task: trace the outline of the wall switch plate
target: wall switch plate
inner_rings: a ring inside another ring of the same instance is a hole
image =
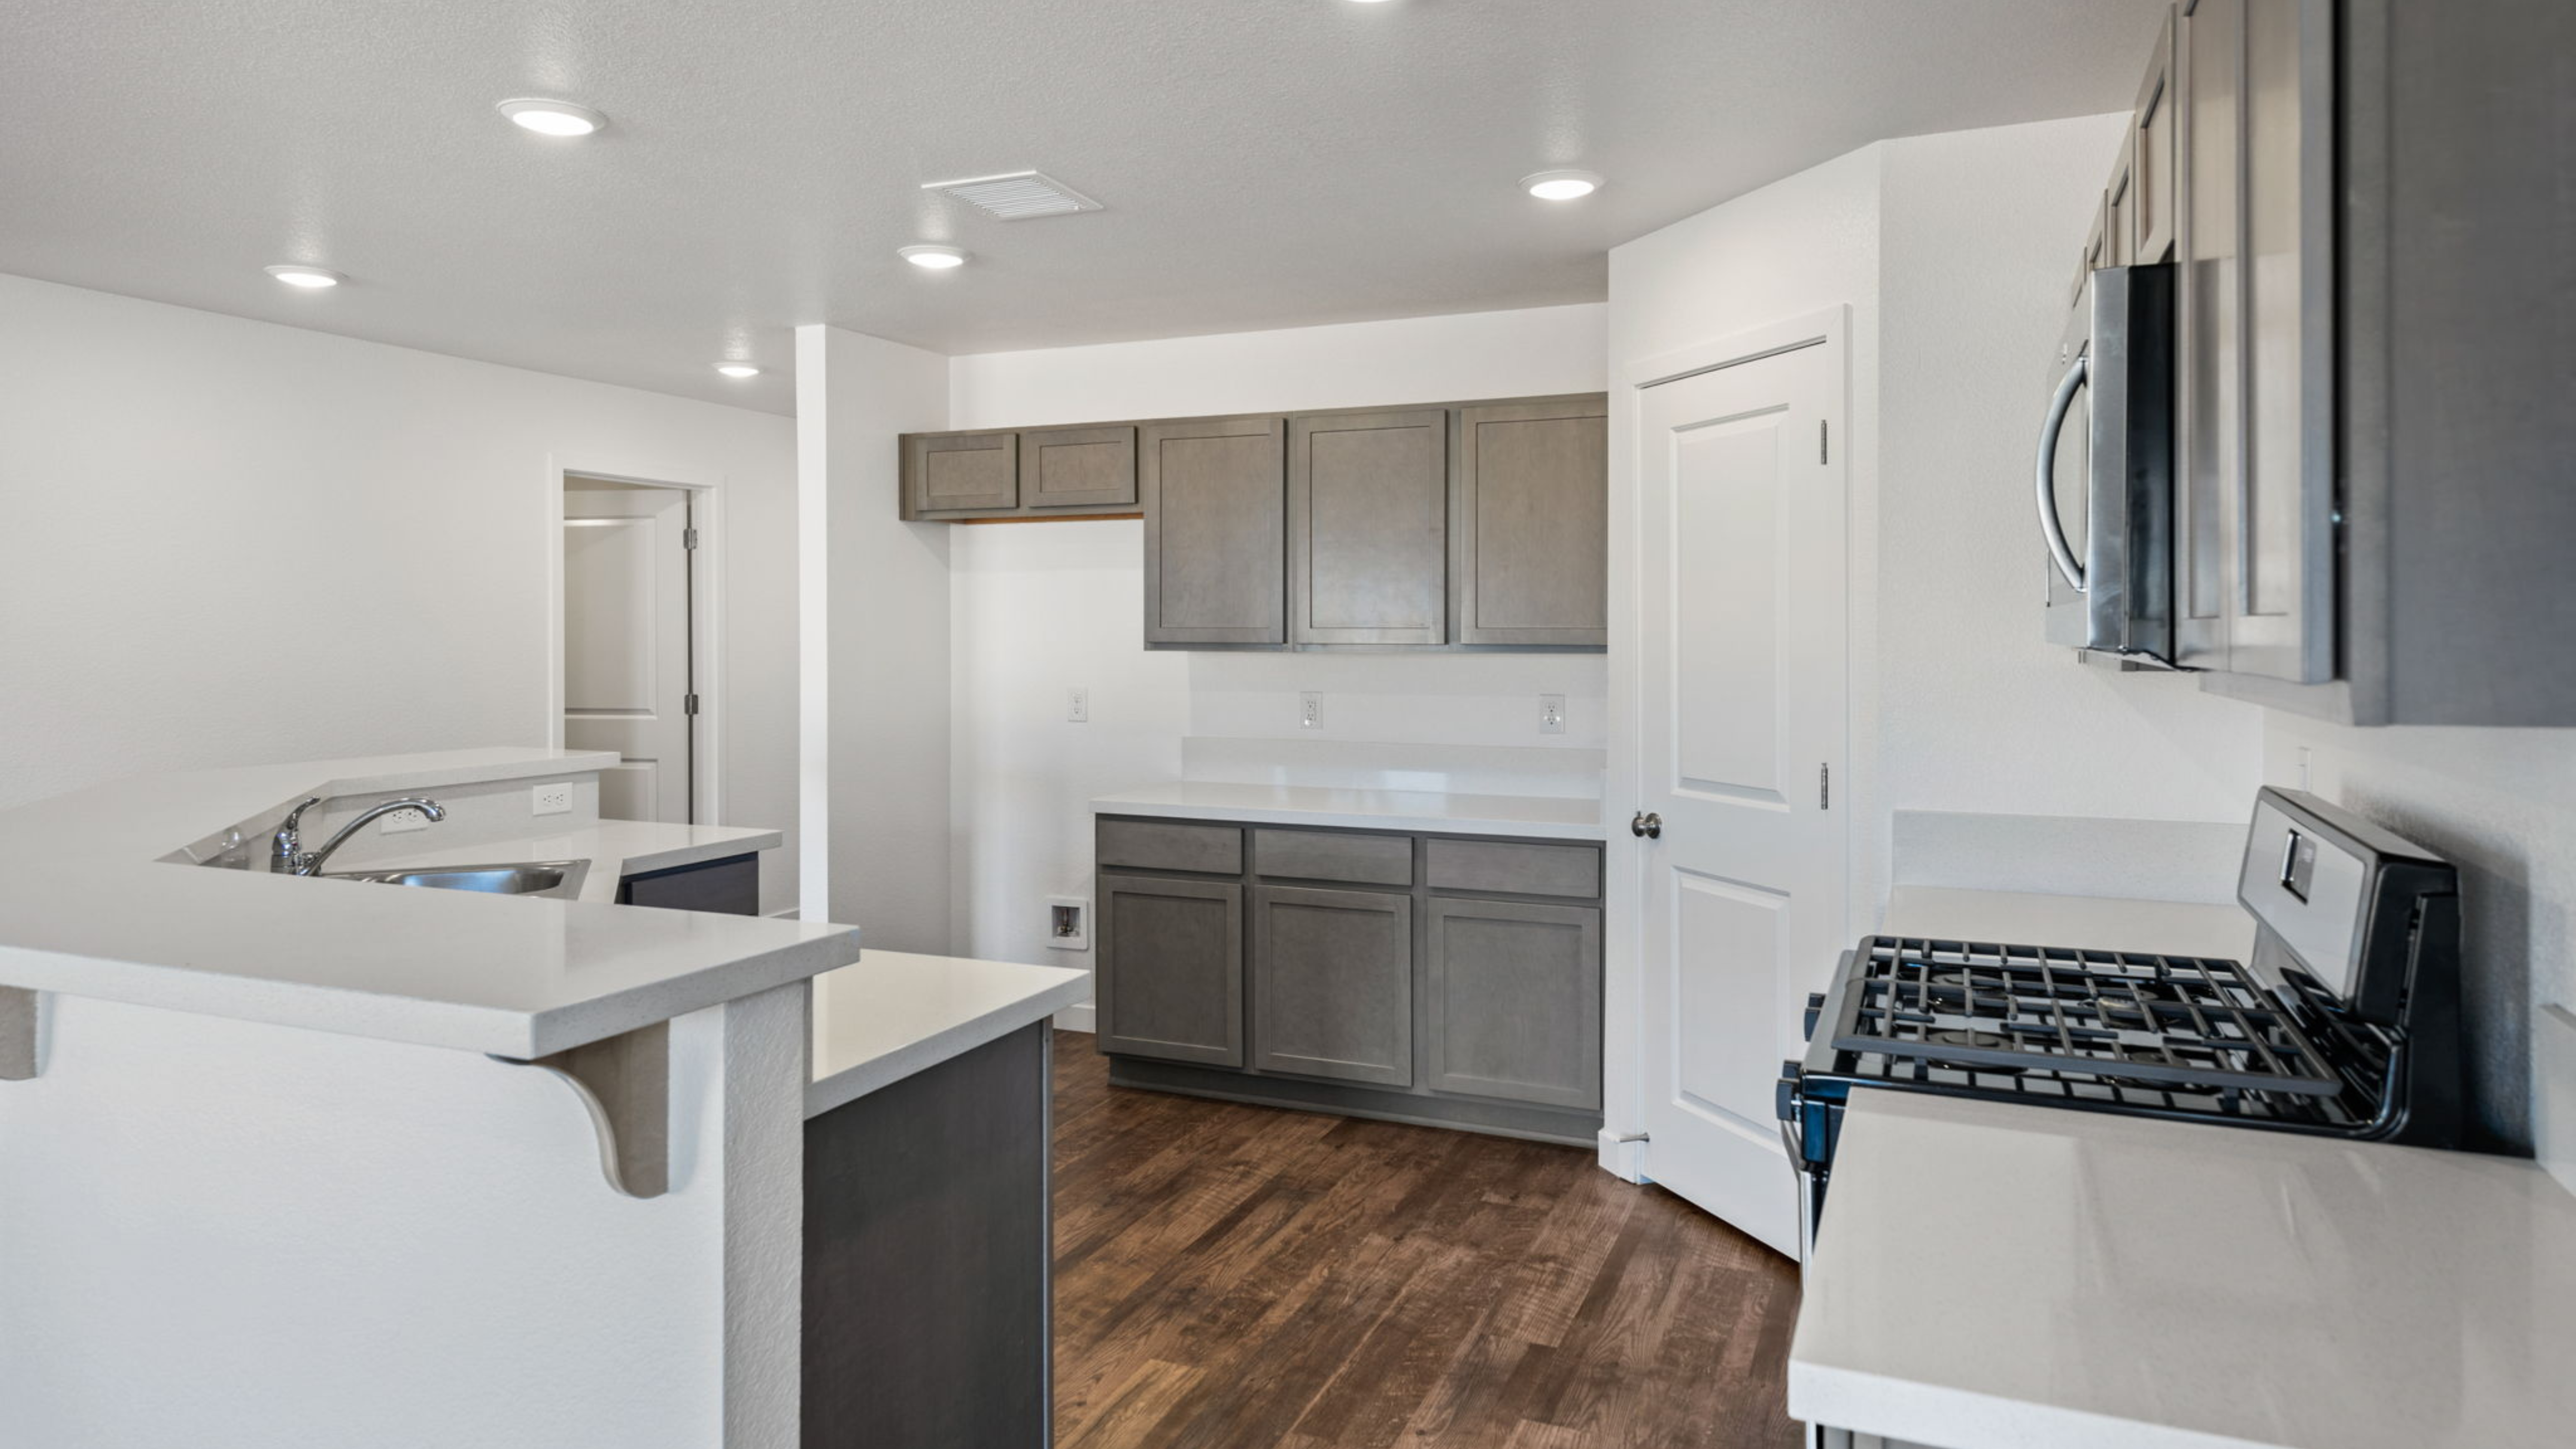
[[[1545,694],[1540,696],[1539,733],[1561,735],[1566,732],[1565,696],[1558,694]]]
[[[1299,721],[1301,729],[1320,729],[1320,708],[1322,696],[1320,692],[1309,691],[1300,693],[1300,706]]]
[[[570,782],[559,781],[540,784],[532,787],[532,815],[570,814],[572,807],[572,786]]]
[[[1090,715],[1088,690],[1084,687],[1074,687],[1068,690],[1066,719],[1070,722],[1081,723],[1088,722]]]
[[[405,808],[387,814],[379,818],[380,833],[391,834],[425,830],[430,822],[422,812],[415,808]]]
[[[1047,944],[1051,948],[1065,950],[1088,950],[1087,924],[1089,902],[1085,897],[1053,896],[1047,899],[1049,932]]]

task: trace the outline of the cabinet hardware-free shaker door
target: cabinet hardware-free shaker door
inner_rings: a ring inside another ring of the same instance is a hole
[[[1262,886],[1254,891],[1255,1065],[1264,1070],[1394,1086],[1412,1083],[1412,897],[1396,893]]]
[[[1448,521],[1447,412],[1433,409],[1298,417],[1291,421],[1289,460],[1289,573],[1293,642],[1304,644],[1439,644],[1446,641],[1446,568]]]
[[[1144,515],[1146,644],[1284,645],[1286,641],[1284,418],[1247,417],[1142,424],[1138,429],[1140,501]]]
[[[986,433],[905,437],[903,455],[903,486],[912,517],[1015,508],[1018,501],[1018,434],[1004,431]]]
[[[1099,990],[1099,1048],[1102,1052],[1229,1067],[1244,1066],[1242,885],[1103,874],[1097,886],[1103,949]]]
[[[1546,402],[1467,407],[1459,410],[1459,456],[1451,564],[1456,642],[1479,645],[1605,647],[1607,642],[1607,398],[1597,395]]]

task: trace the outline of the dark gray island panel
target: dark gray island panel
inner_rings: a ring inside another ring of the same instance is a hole
[[[1051,1442],[1051,1024],[1041,1021],[811,1119],[805,1125],[802,1445],[807,1449],[1036,1449]]]

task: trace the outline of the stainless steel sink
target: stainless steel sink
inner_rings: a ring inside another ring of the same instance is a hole
[[[570,899],[577,895],[590,862],[586,860],[548,861],[400,868],[322,873],[324,878],[425,888]]]

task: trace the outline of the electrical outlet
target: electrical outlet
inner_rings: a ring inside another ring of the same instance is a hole
[[[1320,709],[1322,696],[1320,692],[1307,691],[1300,694],[1300,711],[1299,722],[1302,729],[1320,729]]]
[[[1082,897],[1056,896],[1048,898],[1049,947],[1064,950],[1088,950],[1088,900]]]
[[[415,808],[404,808],[379,817],[381,833],[388,834],[425,830],[430,822],[422,812]]]
[[[1558,694],[1545,694],[1540,696],[1539,733],[1561,735],[1566,732],[1565,696]]]
[[[1066,719],[1070,722],[1079,723],[1089,722],[1090,714],[1088,691],[1086,687],[1074,687],[1068,690]]]
[[[570,782],[549,782],[532,787],[532,814],[543,816],[569,813],[572,809],[572,786]]]

